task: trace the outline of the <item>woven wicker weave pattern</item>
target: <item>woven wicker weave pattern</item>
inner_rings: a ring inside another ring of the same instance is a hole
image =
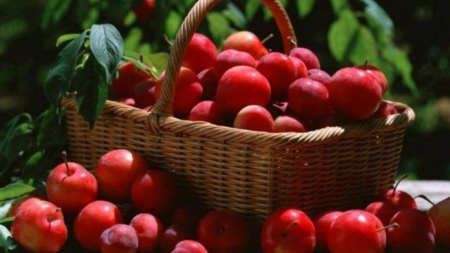
[[[373,200],[376,194],[392,185],[396,174],[406,126],[414,119],[414,111],[402,103],[393,103],[400,113],[383,119],[372,120],[341,127],[331,127],[304,133],[263,133],[178,119],[172,116],[174,85],[181,62],[181,57],[193,33],[204,16],[219,0],[199,0],[187,17],[179,31],[170,55],[166,78],[161,98],[150,113],[113,101],[108,101],[92,132],[77,111],[74,98],[65,98],[61,104],[66,108],[66,117],[71,159],[93,170],[100,156],[112,149],[127,148],[142,153],[154,166],[172,173],[185,193],[212,209],[231,209],[243,214],[256,224],[260,224],[275,209],[285,206],[296,206],[311,215],[327,209],[344,209],[362,207]],[[290,21],[277,0],[263,0],[267,7],[273,12],[283,38],[286,51],[296,44]]]

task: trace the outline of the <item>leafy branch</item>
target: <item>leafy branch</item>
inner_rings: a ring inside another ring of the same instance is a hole
[[[64,95],[70,91],[76,91],[76,99],[78,110],[81,115],[89,124],[92,129],[105,104],[108,97],[109,85],[116,76],[119,64],[123,56],[124,42],[118,30],[112,24],[94,24],[91,28],[76,36],[72,34],[61,36],[57,43],[59,44],[65,41],[70,41],[59,53],[54,63],[48,72],[44,84],[44,93],[54,108],[58,108],[57,112],[59,112],[61,101]]]

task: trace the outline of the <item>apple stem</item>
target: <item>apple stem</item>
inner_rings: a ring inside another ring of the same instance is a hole
[[[60,207],[57,207],[55,211],[51,216],[47,218],[48,223],[49,221],[49,226],[50,226],[52,221],[55,220],[56,215],[57,213],[62,211]]]
[[[171,42],[166,34],[164,34],[163,37],[165,41],[166,42],[171,46],[173,46],[172,40]]]
[[[368,59],[365,59],[363,66],[363,70],[366,70],[368,63]]]
[[[408,175],[406,174],[402,176],[397,182],[394,186],[393,190],[391,196],[392,194],[392,198],[395,194],[395,192],[400,182],[405,179]]]
[[[292,221],[285,229],[282,234],[283,236],[287,236],[287,233],[289,229],[295,225],[299,224],[298,223],[297,221]]]
[[[72,176],[71,175],[68,162],[67,157],[67,153],[66,151],[62,151],[62,158],[66,166],[66,171],[68,176]]]
[[[420,194],[421,195],[416,195],[418,196],[414,197],[414,199],[419,198],[421,198],[425,200],[430,203],[430,204],[434,206],[436,204],[429,199],[429,198],[424,195]]]
[[[394,223],[390,224],[386,226],[379,228],[376,230],[378,232],[382,230],[385,230],[392,227],[398,228],[401,226],[397,223]]]
[[[273,37],[275,36],[273,34],[269,34],[268,36],[264,38],[261,42],[263,44],[267,42],[267,41]]]

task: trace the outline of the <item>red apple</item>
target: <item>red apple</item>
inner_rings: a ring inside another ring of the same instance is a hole
[[[392,203],[392,202],[385,200],[381,201],[375,201],[369,204],[365,209],[367,211],[373,214],[378,217],[384,226],[388,226],[389,225],[392,218],[399,210],[402,210],[397,206]]]
[[[274,121],[274,128],[273,132],[306,132],[307,130],[304,124],[297,118],[295,116],[286,114],[287,115],[281,115],[277,117]]]
[[[184,240],[182,241],[181,241],[175,246],[174,250],[169,253],[208,253],[208,252],[204,246],[200,243],[196,241],[192,240]]]
[[[48,200],[61,208],[64,212],[71,213],[75,213],[80,211],[85,206],[97,198],[97,181],[93,174],[86,169],[81,165],[77,163],[67,161],[67,154],[63,151],[63,158],[64,162],[56,166],[49,174],[46,181],[46,191]]]
[[[271,95],[271,89],[268,80],[254,68],[247,66],[237,66],[227,70],[219,81],[216,93],[216,101],[223,109],[227,113],[236,115],[241,109],[249,105],[258,105],[264,107],[266,107],[269,103]]]
[[[343,212],[338,210],[327,210],[329,211],[324,211],[320,213],[314,217],[313,221],[316,231],[316,249],[320,252],[327,252],[329,251],[327,242],[327,238],[328,232],[332,224]]]
[[[68,232],[61,209],[49,201],[32,198],[23,202],[21,207],[16,214],[11,226],[11,234],[13,239],[19,247],[29,252],[55,253],[60,251],[67,240],[68,236]]]
[[[234,121],[233,127],[235,128],[251,130],[256,131],[273,132],[274,128],[274,121],[269,111],[264,107],[257,105],[248,105],[239,111]]]
[[[137,176],[149,170],[149,166],[145,158],[137,152],[126,149],[116,149],[107,152],[101,156],[96,165],[95,172],[98,182],[99,194],[102,198],[119,203],[129,201],[131,188],[134,181]]]
[[[124,224],[116,224],[103,231],[100,237],[101,238],[100,242],[100,249],[102,253],[135,253],[138,248],[138,237],[135,230],[131,226]]]
[[[296,79],[301,78],[309,77],[308,76],[308,71],[306,66],[304,62],[298,58],[290,56],[288,56],[294,64],[296,71]]]
[[[319,82],[327,86],[328,84],[331,80],[331,76],[325,71],[321,69],[309,69],[307,72],[307,77],[311,79]]]
[[[134,93],[134,98],[136,106],[140,108],[144,108],[149,106],[153,106],[155,103],[155,94],[154,96],[155,91],[156,81],[153,79],[148,79],[139,83],[135,86],[133,91]]]
[[[387,93],[388,89],[388,81],[386,77],[382,71],[378,68],[372,65],[368,65],[367,62],[365,64],[356,66],[356,68],[358,68],[364,70],[374,76],[375,78],[378,82],[382,90],[382,94],[383,96]]]
[[[174,103],[173,114],[178,117],[183,117],[187,115],[191,111],[194,106],[200,102],[203,93],[203,89],[195,72],[190,69],[185,67],[181,67],[177,78],[175,86]],[[160,77],[156,85],[155,90],[155,100],[158,100],[161,94],[162,90],[162,86],[164,82],[165,76],[165,72],[163,72]]]
[[[119,98],[117,101],[123,104],[130,106],[135,107],[136,105],[135,99],[131,97],[121,97],[123,98]]]
[[[197,74],[200,83],[203,89],[203,92],[201,100],[213,100],[215,97],[218,81],[215,75],[214,68],[215,67],[210,67],[212,68],[205,69]]]
[[[320,63],[315,53],[310,50],[310,49],[302,47],[297,47],[290,50],[289,56],[298,58],[303,61],[306,66],[308,70],[311,69],[320,69]]]
[[[297,71],[296,67],[290,58],[286,55],[282,53],[278,52],[271,52],[261,58],[255,68],[268,80],[271,87],[271,99],[274,101],[286,101],[289,85],[296,80],[297,76]]]
[[[135,230],[138,240],[138,245],[137,252],[151,252],[158,248],[161,239],[164,231],[164,227],[162,223],[159,218],[149,213],[140,213],[135,215],[130,222],[130,226]]]
[[[382,101],[378,109],[371,117],[372,119],[381,118],[385,118],[390,115],[393,115],[398,113],[394,105],[385,101]]]
[[[247,52],[239,51],[232,49],[228,49],[219,53],[216,60],[214,67],[214,72],[217,80],[220,80],[222,76],[225,72],[233,67],[238,66],[247,66],[255,68],[257,63],[253,57],[249,54]]]
[[[131,193],[131,198],[132,202],[138,211],[141,212],[151,213],[159,217],[165,215],[172,213],[176,208],[179,198],[179,192],[175,181],[171,175],[168,172],[161,170],[152,169],[145,172],[136,177],[132,186]]]
[[[133,97],[134,93],[134,87],[139,83],[152,77],[149,74],[143,71],[138,68],[131,62],[126,62],[120,65],[118,70],[119,74],[117,78],[112,81],[111,86],[111,91],[113,95],[116,99],[125,98],[129,98]]]
[[[335,74],[333,74],[330,81],[327,86],[331,103],[338,113],[340,113],[351,120],[363,120],[368,118],[374,114],[378,108],[382,100],[382,92],[377,80],[369,73],[361,69],[350,67],[339,69]]]
[[[243,216],[233,211],[227,210],[214,210],[207,213],[200,221],[197,227],[197,240],[207,249],[209,253],[245,253],[249,252],[251,233],[251,229],[249,224]]]
[[[328,113],[330,108],[329,93],[326,87],[321,83],[308,78],[299,78],[292,83],[289,87],[287,92],[288,98],[288,107],[292,113],[298,117],[303,119],[312,120]]]
[[[381,192],[378,197],[382,200],[386,200],[390,202],[401,209],[410,208],[417,209],[417,204],[415,200],[411,195],[406,192],[397,189],[398,186],[401,181],[407,177],[405,176],[400,179],[397,182],[392,188],[386,190]]]
[[[194,121],[203,121],[218,125],[226,125],[225,113],[218,103],[214,101],[209,100],[205,100],[200,102],[192,108],[192,109],[188,117],[189,120]]]
[[[392,224],[397,223],[398,227],[391,227],[387,229],[387,247],[397,253],[427,253],[431,252],[435,245],[435,237],[436,231],[433,222],[426,214],[419,210],[411,208],[406,208],[397,212],[392,218],[390,222]]]
[[[113,226],[124,222],[123,216],[119,208],[114,204],[110,202],[102,200],[95,200],[84,207],[77,215],[73,224],[73,232],[76,239],[84,249],[92,251],[99,251],[101,243],[101,234],[107,229]]]
[[[258,60],[265,55],[268,54],[268,50],[257,36],[253,33],[249,31],[241,31],[230,34],[223,42],[222,47],[222,51],[232,49],[249,53],[256,60]]]
[[[362,210],[352,209],[354,210],[349,210],[340,215],[331,225],[327,237],[327,242],[329,250],[334,253],[362,252],[383,253],[386,247],[386,233],[382,223],[376,216],[369,212]]]
[[[185,53],[182,60],[182,66],[189,68],[197,74],[204,70],[208,68],[214,67],[218,53],[218,51],[214,43],[206,36],[202,34],[198,33],[194,33],[192,38],[187,46]]]
[[[289,207],[280,209],[274,212],[264,221],[260,237],[261,248],[263,249],[264,253],[312,253],[316,244],[315,228],[311,219],[302,211],[298,209]]]
[[[43,200],[47,200],[44,197],[40,196],[39,196],[30,195],[19,199],[17,199],[13,202],[11,207],[6,216],[7,217],[11,217],[16,216],[19,211],[24,208],[26,208],[27,205],[36,205],[36,203],[35,202]]]

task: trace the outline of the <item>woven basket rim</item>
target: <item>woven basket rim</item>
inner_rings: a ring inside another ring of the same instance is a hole
[[[177,118],[173,116],[164,117],[157,114],[152,111],[148,112],[142,109],[134,107],[115,101],[107,100],[102,115],[116,115],[145,125],[148,131],[157,132],[170,132],[174,134],[182,134],[188,136],[200,136],[206,138],[212,137],[218,141],[223,141],[241,143],[248,143],[254,145],[262,144],[266,145],[283,146],[300,145],[298,144],[321,142],[338,138],[353,136],[363,136],[370,132],[380,130],[387,128],[395,128],[404,127],[415,120],[415,113],[410,107],[402,103],[385,100],[386,102],[394,105],[399,112],[398,114],[390,115],[385,118],[371,119],[347,125],[327,127],[300,133],[294,132],[281,132],[279,133],[255,131],[235,128],[227,126],[221,126],[202,121],[193,121]],[[62,102],[63,107],[76,109],[76,100],[72,97],[65,97]],[[152,120],[158,120],[158,124],[151,123]],[[158,128],[154,127],[157,124]]]

